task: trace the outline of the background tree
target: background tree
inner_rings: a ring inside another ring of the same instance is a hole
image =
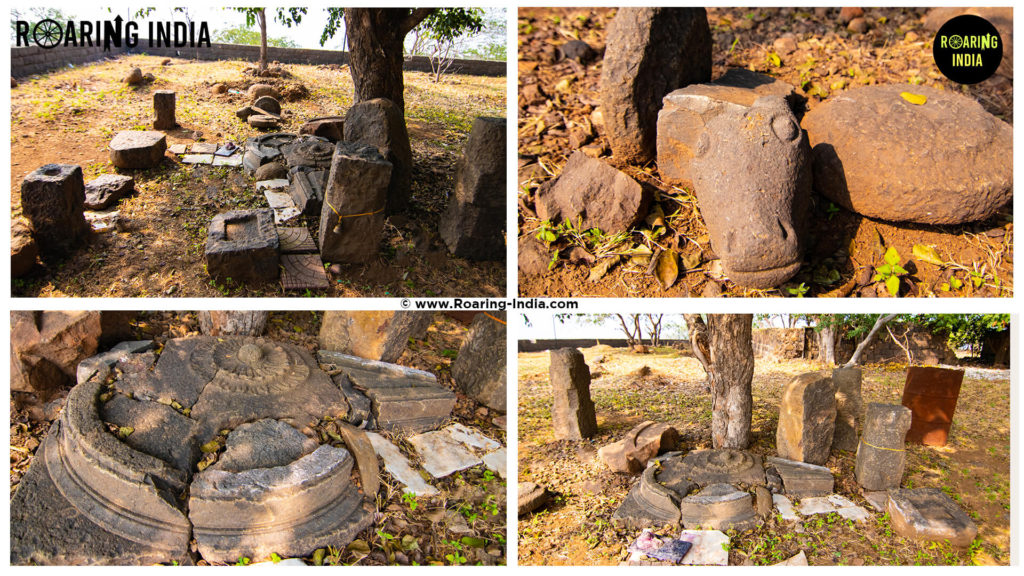
[[[752,343],[753,314],[710,314],[706,321],[698,314],[685,314],[693,354],[704,367],[712,393],[712,441],[714,448],[746,449],[749,445],[752,414],[752,394],[751,390],[754,362]]]
[[[261,36],[259,32],[248,28],[244,26],[237,26],[218,30],[214,34],[213,41],[220,43],[242,45],[259,45],[261,42]],[[266,42],[269,47],[297,48],[300,46],[296,42],[286,37],[273,37],[267,36]]]
[[[260,47],[259,70],[261,75],[267,72],[268,64],[267,49],[268,45],[266,9],[262,7],[236,7],[235,10],[245,15],[246,19],[246,27],[251,28],[255,23],[259,28],[259,43]],[[305,8],[278,8],[276,20],[289,27],[294,23],[298,23],[305,12]]]

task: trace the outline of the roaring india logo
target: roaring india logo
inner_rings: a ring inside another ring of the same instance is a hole
[[[937,66],[944,75],[955,82],[963,84],[974,84],[989,78],[996,71],[1002,59],[1003,51],[1001,37],[998,31],[988,20],[976,15],[965,14],[950,19],[938,30],[933,42],[933,55]]]

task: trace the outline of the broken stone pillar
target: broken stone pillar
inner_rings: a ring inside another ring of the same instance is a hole
[[[649,460],[664,451],[674,449],[679,441],[679,434],[676,429],[666,424],[646,420],[629,431],[623,439],[599,449],[598,456],[610,469],[617,473],[638,474],[645,469]]]
[[[703,487],[711,484],[726,483],[731,484],[764,485],[766,481],[765,470],[760,455],[749,452],[731,449],[692,450],[684,456],[667,456],[660,458],[661,470],[658,481],[681,492],[687,492],[681,487],[690,483]]]
[[[239,311],[230,310],[226,311],[198,311],[200,329],[203,334],[214,336],[261,336],[265,333],[269,312],[265,311]]]
[[[279,240],[274,225],[274,218],[272,209],[236,210],[219,214],[212,219],[208,232],[205,253],[208,274],[219,282],[225,282],[229,278],[236,282],[266,282],[276,280],[279,274],[278,254]]]
[[[321,213],[319,236],[322,260],[337,263],[362,263],[370,260],[378,253],[388,202],[388,184],[391,180],[392,166],[374,147],[346,142],[338,142],[333,156]]]
[[[780,458],[821,465],[827,461],[831,449],[836,413],[835,388],[831,378],[820,373],[808,373],[793,378],[783,389],[777,433],[777,451]]]
[[[914,540],[936,542],[948,541],[952,546],[967,547],[972,544],[978,533],[978,527],[964,511],[948,496],[940,490],[935,488],[890,490],[886,508],[895,532],[903,537]]]
[[[116,167],[124,169],[147,169],[157,166],[164,157],[167,147],[165,134],[158,131],[121,131],[116,134],[109,144],[111,163]]]
[[[10,391],[31,394],[44,403],[59,395],[76,382],[76,367],[80,362],[96,353],[102,333],[101,313],[94,311],[50,311],[40,312],[16,311],[11,313],[10,354]]]
[[[175,105],[176,95],[174,91],[168,90],[156,90],[153,95],[154,110],[155,114],[154,129],[159,130],[173,130],[177,125],[175,115]]]
[[[858,483],[867,490],[886,490],[900,487],[906,459],[904,439],[911,425],[912,416],[910,410],[904,406],[876,403],[869,403],[865,419],[863,435],[859,444],[856,457],[855,474]]]
[[[912,416],[911,427],[906,437],[907,442],[936,446],[944,446],[947,442],[964,374],[964,370],[934,367],[910,366],[907,370],[907,376],[902,400],[902,404],[911,410]]]
[[[345,120],[344,133],[345,141],[362,145],[375,147],[379,152],[392,166],[387,193],[387,214],[392,214],[406,210],[411,194],[412,152],[402,109],[390,100],[383,98],[376,98],[357,103],[349,110]]]
[[[690,529],[700,528],[722,530],[734,529],[738,531],[744,531],[755,527],[761,523],[755,511],[751,494],[747,492],[738,490],[730,484],[719,483],[710,485],[695,493],[682,498],[680,503],[681,521],[685,528]]]
[[[856,451],[859,441],[859,430],[863,412],[862,387],[862,372],[860,367],[838,367],[833,370],[832,378],[836,388],[836,405],[837,413],[832,448],[841,450]]]
[[[768,462],[780,476],[784,484],[785,493],[790,496],[801,498],[812,496],[824,496],[832,493],[834,486],[834,478],[829,468],[812,464],[777,458],[769,457]]]
[[[314,168],[302,167],[297,167],[289,170],[290,179],[289,194],[298,210],[304,215],[312,217],[319,217],[323,207],[323,197],[329,171]]]
[[[344,139],[344,122],[345,118],[342,116],[327,116],[315,118],[306,122],[300,127],[299,134],[308,134],[325,138],[335,143]]]
[[[479,117],[475,120],[463,153],[457,164],[455,191],[449,201],[448,207],[440,222],[439,231],[450,252],[458,257],[474,260],[501,260],[505,257],[506,185],[506,118]]]
[[[83,239],[87,237],[90,228],[84,217],[85,188],[81,167],[67,164],[46,164],[25,177],[21,186],[21,205],[32,235],[43,254],[61,255],[82,244]]]
[[[468,396],[488,407],[505,413],[507,409],[506,374],[506,314],[502,312],[477,314],[451,366],[451,373],[456,385]]]
[[[302,135],[281,147],[281,152],[289,168],[305,167],[320,170],[330,169],[331,162],[335,149],[335,145],[323,138],[306,135]]]
[[[550,381],[554,394],[554,402],[552,410],[553,425],[556,439],[578,440],[591,437],[597,432],[596,415],[589,388],[591,379],[589,368],[585,362],[583,354],[575,348],[564,348],[550,351]]]
[[[710,80],[712,41],[706,13],[704,8],[627,7],[620,8],[608,28],[600,87],[600,96],[605,130],[615,157],[626,162],[641,164],[655,159],[657,117],[665,95],[681,87]]]
[[[422,339],[433,320],[433,314],[429,312],[399,311],[328,311],[324,313],[318,340],[322,349],[384,362],[396,362],[405,350],[410,339]]]

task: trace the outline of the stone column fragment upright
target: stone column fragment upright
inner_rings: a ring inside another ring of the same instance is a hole
[[[369,261],[377,254],[383,229],[392,165],[374,147],[346,142],[338,142],[333,155],[322,207],[319,233],[322,260],[334,263],[361,263]]]
[[[169,90],[158,90],[153,93],[153,98],[155,118],[153,126],[158,130],[173,130],[177,125],[175,116],[176,98],[176,92]]]
[[[487,407],[502,412],[507,411],[506,380],[506,313],[502,312],[477,314],[451,368],[451,374],[457,386],[465,393]]]
[[[591,379],[589,368],[585,362],[583,354],[575,348],[564,348],[550,351],[550,380],[554,394],[554,402],[552,412],[553,425],[556,439],[578,440],[591,437],[597,432],[596,415],[589,388]]]
[[[863,411],[862,386],[862,370],[858,367],[838,367],[833,370],[832,378],[836,388],[836,403],[837,413],[832,448],[841,450],[856,451],[859,440],[859,429],[861,424]]]
[[[396,362],[406,349],[410,339],[423,339],[433,320],[433,314],[428,312],[404,311],[325,311],[319,335],[321,349],[339,352],[367,359],[391,363]]]
[[[906,460],[904,439],[911,425],[912,417],[911,411],[904,406],[878,403],[869,403],[864,424],[864,432],[857,450],[855,470],[855,475],[858,482],[864,489],[874,491],[893,489],[900,487]]]
[[[821,465],[827,461],[832,445],[836,413],[835,387],[830,377],[821,373],[807,373],[796,377],[789,382],[783,390],[777,434],[777,450],[780,458]]]
[[[385,184],[388,188],[387,201],[387,215],[403,211],[407,208],[411,194],[412,168],[412,153],[403,110],[391,100],[384,98],[376,98],[356,103],[350,108],[345,119],[344,130],[345,141],[375,147],[392,166],[389,180],[385,179]]]
[[[43,254],[61,255],[80,244],[89,232],[89,226],[84,217],[85,186],[81,166],[65,164],[46,164],[26,176],[21,185],[21,198],[22,210],[28,221],[31,234]]]

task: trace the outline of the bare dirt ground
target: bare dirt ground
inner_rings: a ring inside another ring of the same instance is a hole
[[[427,73],[405,72],[406,116],[414,157],[412,204],[408,212],[389,217],[376,259],[366,265],[348,265],[329,273],[332,288],[315,294],[285,293],[279,284],[254,287],[215,284],[205,272],[204,251],[207,226],[213,216],[226,210],[268,206],[241,169],[186,165],[167,159],[157,168],[133,172],[137,194],[119,203],[123,225],[117,232],[93,236],[88,244],[63,260],[47,263],[11,285],[14,296],[144,297],[149,296],[329,296],[358,297],[493,296],[506,294],[505,262],[473,262],[451,256],[438,236],[437,223],[454,189],[455,166],[476,115],[505,116],[505,78],[452,75],[435,84]],[[46,163],[73,163],[83,167],[86,181],[114,170],[106,151],[110,139],[120,130],[152,128],[152,91],[166,89],[177,91],[177,129],[168,133],[168,145],[200,141],[241,143],[260,132],[237,119],[233,112],[249,102],[244,92],[252,83],[273,83],[283,92],[286,117],[280,131],[297,132],[303,122],[317,116],[343,115],[352,104],[352,82],[348,67],[287,65],[288,78],[257,78],[242,72],[250,64],[239,61],[201,62],[175,58],[162,67],[163,58],[140,55],[119,58],[22,80],[11,92],[12,218],[20,217],[20,184],[26,175]],[[134,87],[121,82],[133,66],[156,75],[155,82]],[[210,86],[220,82],[238,94],[213,95]],[[301,219],[316,239],[319,218]]]
[[[307,563],[329,565],[409,565],[413,564],[472,565],[502,565],[507,563],[506,491],[507,482],[481,465],[459,472],[440,480],[429,480],[442,494],[429,498],[403,497],[402,487],[381,468],[382,486],[377,498],[376,521],[345,548],[327,547],[304,559]],[[494,421],[501,416],[462,394],[452,380],[450,368],[468,331],[467,327],[438,313],[424,340],[413,340],[396,363],[434,373],[441,384],[456,392],[457,402],[451,420],[482,431],[485,435],[507,445],[506,431]],[[34,422],[12,402],[10,406],[10,477],[12,498],[50,424]],[[198,316],[192,312],[143,312],[132,322],[133,336],[138,339],[152,339],[161,344],[168,339],[199,334]],[[300,346],[315,355],[322,314],[317,312],[271,312],[266,337]],[[416,462],[415,453],[401,435],[381,432],[400,448],[411,461]],[[335,445],[339,443],[324,434],[333,427],[323,421],[321,438]],[[353,479],[358,482],[358,472],[353,470]]]
[[[604,146],[603,159],[638,180],[658,189],[663,223],[652,216],[624,239],[602,238],[597,241],[562,229],[548,251],[552,257],[547,274],[531,276],[519,274],[519,294],[526,296],[552,297],[821,296],[889,296],[879,282],[872,282],[874,268],[883,264],[882,255],[895,247],[908,274],[902,278],[899,296],[1013,296],[1012,203],[987,221],[957,226],[926,226],[873,220],[847,211],[815,194],[803,268],[789,283],[771,290],[742,289],[723,277],[692,191],[662,183],[656,165],[629,166],[610,158],[607,143],[592,124],[591,114],[599,104],[600,55],[587,66],[558,58],[557,47],[573,39],[583,40],[603,55],[606,29],[616,9],[562,8],[524,8],[519,11],[519,236],[536,235],[543,225],[533,210],[533,194],[542,183],[559,174],[572,151],[590,143]],[[931,33],[923,28],[924,9],[867,8],[868,31],[859,35],[848,32],[835,8],[820,16],[812,9],[776,8],[710,8],[708,18],[713,38],[713,79],[735,66],[771,75],[796,86],[810,110],[829,97],[864,84],[910,83],[963,92],[1002,120],[1012,123],[1012,82],[998,75],[972,87],[955,84],[942,77],[932,60]],[[655,245],[680,251],[680,279],[666,291],[648,271],[647,260],[631,251],[638,247],[653,249]],[[626,254],[626,260],[596,282],[589,281],[591,266],[583,259],[567,257],[572,246],[582,247],[600,260]],[[913,255],[915,245],[933,246],[945,265],[928,264]],[[780,57],[772,44],[786,32],[797,35],[796,50]],[[664,233],[650,233],[664,224]]]
[[[679,429],[683,451],[710,448],[711,396],[704,386],[704,374],[699,362],[688,353],[669,348],[655,348],[651,354],[639,355],[602,345],[582,350],[594,377],[590,388],[598,419],[598,436],[586,441],[555,441],[552,433],[548,352],[518,354],[519,417],[519,481],[531,481],[545,486],[556,495],[547,508],[519,519],[519,563],[525,565],[613,565],[628,558],[626,548],[641,532],[614,526],[611,517],[636,478],[610,472],[597,457],[597,449],[621,438],[625,432],[646,419],[665,422]],[[979,535],[971,549],[955,549],[943,544],[920,544],[895,535],[886,516],[875,512],[866,524],[854,525],[834,514],[806,517],[792,524],[771,516],[761,527],[741,534],[731,531],[730,565],[765,565],[780,562],[804,550],[811,565],[1008,565],[1010,560],[1010,379],[984,380],[965,378],[947,446],[940,448],[909,444],[904,487],[938,487],[957,501],[979,526]],[[775,456],[775,435],[782,386],[795,375],[823,368],[815,362],[803,360],[774,361],[756,359],[753,386],[752,452]],[[865,366],[863,386],[864,402],[901,403],[905,365]],[[833,452],[827,464],[836,478],[836,492],[868,508],[854,477],[855,453]],[[649,376],[637,376],[643,365],[651,369]]]

